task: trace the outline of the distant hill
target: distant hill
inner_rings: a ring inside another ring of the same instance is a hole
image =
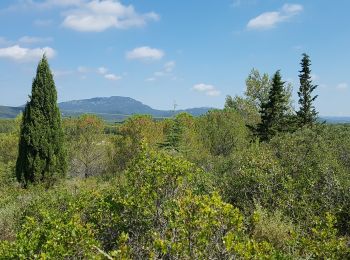
[[[0,118],[14,118],[22,111],[23,107],[16,107],[4,106],[0,106]]]
[[[164,118],[174,116],[174,111],[168,110],[158,110],[129,97],[113,96],[111,97],[99,97],[88,99],[68,101],[59,103],[59,105],[61,112],[64,117],[72,116],[76,116],[87,113],[95,114],[109,121],[121,121],[134,114],[149,114],[156,118]],[[23,107],[0,106],[0,118],[14,118],[22,111]],[[205,107],[200,108],[193,108],[182,110],[177,110],[175,114],[186,112],[194,116],[200,116],[213,108]],[[350,117],[343,117],[321,116],[320,121],[325,121],[332,124],[341,123],[350,123]]]
[[[336,116],[338,117],[332,116],[324,116],[320,118],[323,119],[321,120],[328,122],[326,123],[335,124],[339,124],[350,123],[350,117],[344,116]]]
[[[99,97],[88,99],[68,101],[59,103],[59,106],[63,116],[76,116],[81,114],[88,113],[99,115],[106,120],[117,121],[123,120],[133,114],[148,114],[158,118],[169,117],[174,115],[174,111],[168,110],[157,110],[134,99],[127,97],[114,96],[110,97]],[[14,118],[22,111],[23,107],[14,107],[0,106],[0,118]],[[206,107],[200,108],[192,108],[184,110],[177,110],[176,113],[186,112],[194,116],[198,116],[206,113],[206,112],[212,108]]]

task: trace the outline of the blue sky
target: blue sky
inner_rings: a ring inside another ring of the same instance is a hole
[[[297,97],[299,64],[303,51],[311,56],[314,82],[319,85],[316,106],[321,115],[350,116],[350,47],[349,19],[350,1],[344,0],[331,1],[321,0],[297,1],[261,0],[182,0],[175,1],[153,0],[103,0],[0,0],[0,105],[23,105],[28,98],[37,63],[44,51],[49,58],[51,67],[54,72],[59,101],[88,98],[99,96],[129,96],[158,109],[171,109],[175,100],[179,108],[206,106],[222,108],[226,94],[241,95],[245,87],[245,79],[253,67],[271,75],[280,68],[284,80],[293,83],[295,101]]]

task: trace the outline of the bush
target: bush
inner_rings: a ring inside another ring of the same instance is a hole
[[[232,110],[211,110],[205,115],[200,118],[199,122],[199,132],[203,143],[205,147],[207,147],[212,155],[217,156],[221,155],[226,157],[234,151],[244,147],[247,143],[248,131],[242,118],[238,113]]]

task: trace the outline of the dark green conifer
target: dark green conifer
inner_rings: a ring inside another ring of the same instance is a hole
[[[176,117],[173,121],[172,119],[171,125],[167,133],[166,134],[164,142],[160,143],[159,146],[161,148],[166,149],[164,150],[174,151],[178,152],[180,147],[181,138],[182,132],[182,128],[181,123]]]
[[[274,75],[272,79],[272,84],[269,93],[268,100],[262,104],[261,111],[261,123],[259,123],[257,128],[257,132],[259,136],[262,141],[267,141],[277,133],[283,131],[285,127],[284,123],[287,110],[287,98],[285,94],[284,86],[285,82],[283,82],[279,71],[277,71]]]
[[[61,125],[61,118],[59,109],[57,103],[57,94],[53,77],[45,54],[38,65],[36,75],[32,84],[32,93],[30,97],[30,101],[25,105],[21,127],[19,145],[19,152],[16,165],[16,176],[19,182],[26,186],[30,183],[36,183],[45,181],[49,184],[57,178],[65,175],[66,169],[66,153],[64,145],[64,134]]]
[[[312,84],[311,73],[311,68],[310,70],[311,62],[309,56],[304,53],[302,55],[303,57],[300,64],[302,68],[299,75],[300,87],[298,92],[300,108],[297,113],[298,121],[300,126],[311,125],[315,124],[317,120],[317,113],[313,105],[313,101],[317,98],[317,95],[312,97],[312,93],[318,86]]]

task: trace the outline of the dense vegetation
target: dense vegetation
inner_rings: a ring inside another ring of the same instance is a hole
[[[247,80],[247,91],[243,97],[227,97],[224,110],[213,110],[200,117],[193,117],[185,113],[160,121],[145,115],[133,116],[121,124],[107,124],[97,117],[92,115],[63,119],[64,144],[68,159],[67,175],[48,182],[42,180],[28,184],[24,189],[16,179],[15,171],[18,155],[18,144],[25,120],[21,119],[0,121],[0,259],[26,259],[30,258],[53,259],[77,258],[118,259],[350,259],[350,125],[334,125],[316,124],[312,103],[310,107],[311,123],[299,120],[301,113],[294,113],[290,99],[290,87],[284,83],[278,71],[271,80],[267,74],[261,76],[257,70],[253,70]]]

